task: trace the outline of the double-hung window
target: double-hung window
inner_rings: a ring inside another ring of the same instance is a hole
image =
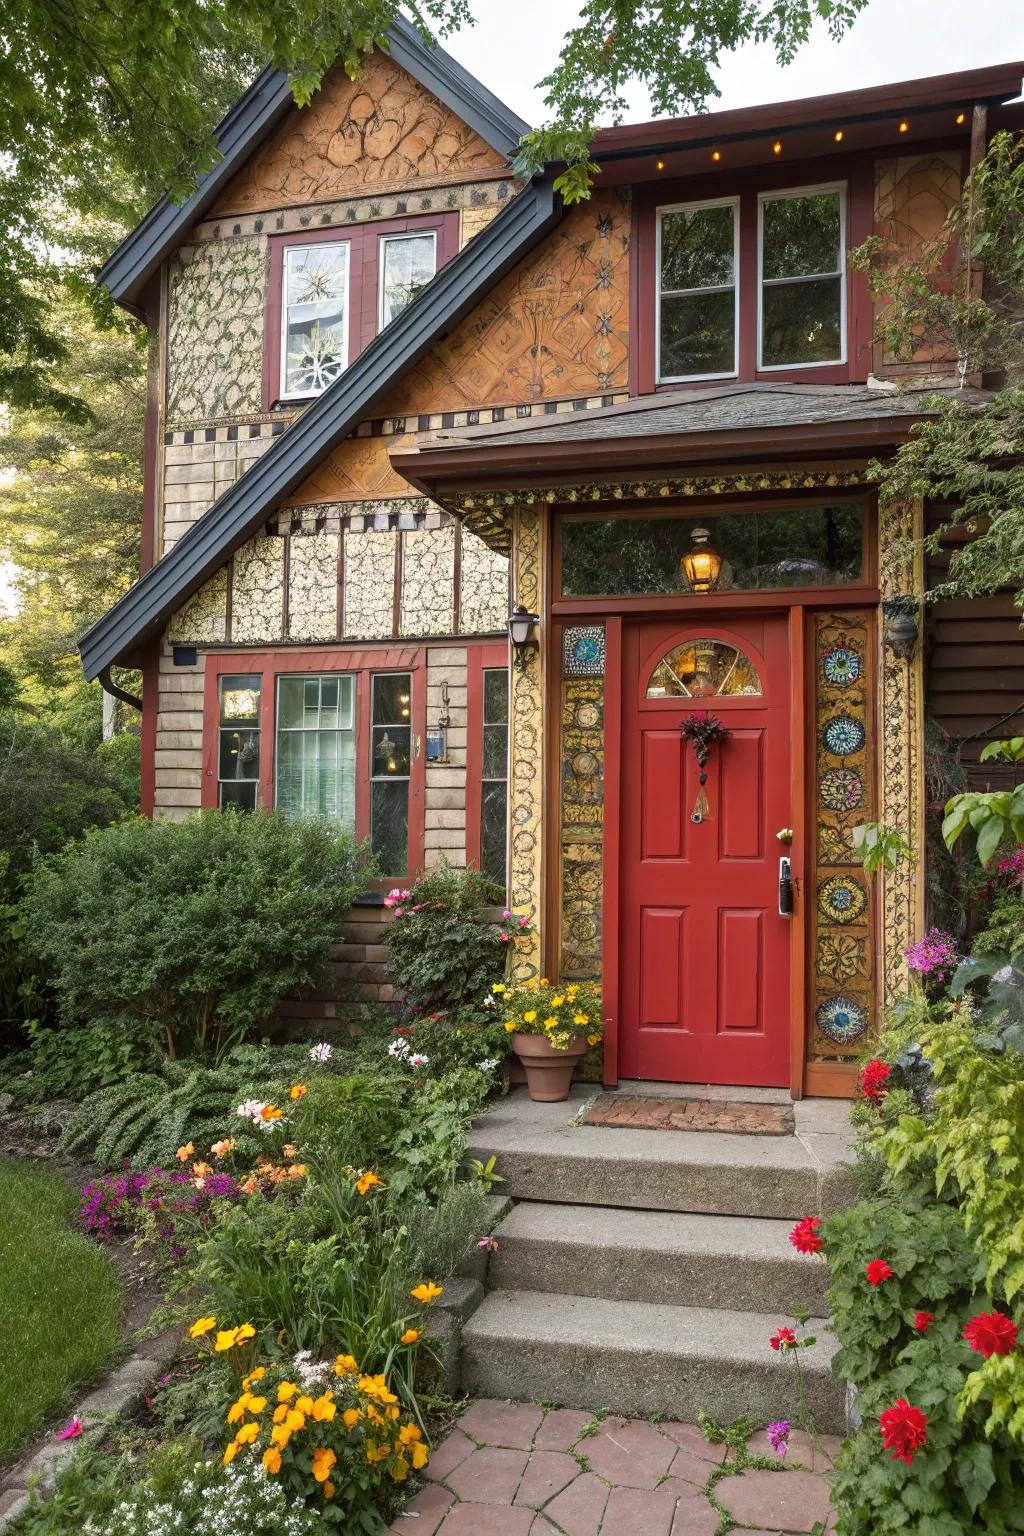
[[[845,187],[837,186],[799,189],[778,194],[762,194],[759,200],[760,308],[758,368],[778,369],[843,363],[846,354],[844,253],[845,245]]]
[[[355,726],[355,678],[353,674],[279,676],[277,681],[276,806],[287,819],[311,816],[333,820],[352,830],[356,819],[355,792],[356,745]]]
[[[378,329],[382,329],[399,315],[435,275],[437,260],[437,236],[433,230],[422,233],[401,234],[381,237],[379,261]]]
[[[350,291],[351,245],[348,241],[289,246],[283,254],[282,317],[280,398],[298,398],[320,393],[344,372],[349,360]]]
[[[657,382],[723,378],[736,375],[738,363],[738,199],[659,208],[657,227],[658,337]]]

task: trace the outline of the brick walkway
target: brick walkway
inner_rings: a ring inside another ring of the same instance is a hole
[[[712,1131],[755,1135],[788,1136],[793,1134],[795,1122],[791,1106],[673,1097],[661,1098],[651,1095],[634,1096],[616,1092],[601,1094],[596,1098],[581,1122],[589,1126],[696,1131]]]
[[[608,1418],[598,1423],[586,1411],[478,1399],[435,1450],[425,1474],[430,1484],[412,1498],[390,1528],[398,1536],[625,1536],[714,1536],[720,1527],[753,1536],[813,1532],[817,1523],[833,1531],[827,1482],[807,1436],[795,1431],[785,1467],[748,1468],[734,1475],[715,1475],[725,1460],[725,1447],[710,1444],[694,1425]],[[760,1457],[771,1453],[763,1432],[752,1437],[748,1449]],[[840,1441],[824,1436],[826,1450],[834,1455]]]

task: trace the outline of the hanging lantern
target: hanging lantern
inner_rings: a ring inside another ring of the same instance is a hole
[[[696,527],[691,534],[691,547],[681,558],[681,568],[693,593],[706,594],[715,589],[721,572],[722,559],[720,554],[711,542],[711,536],[708,528]]]

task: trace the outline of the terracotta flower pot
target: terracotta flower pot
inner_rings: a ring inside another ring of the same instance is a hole
[[[586,1040],[575,1037],[564,1051],[555,1049],[544,1034],[515,1033],[512,1038],[513,1051],[525,1068],[530,1099],[540,1102],[560,1102],[567,1099],[576,1065],[586,1052]]]

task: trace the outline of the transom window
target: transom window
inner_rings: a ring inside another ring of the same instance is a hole
[[[760,696],[763,690],[758,672],[753,662],[738,648],[720,640],[701,636],[675,648],[659,662],[652,675],[646,691],[647,698],[678,697],[700,699],[741,695]]]
[[[660,382],[728,377],[737,372],[738,324],[737,252],[739,201],[735,200],[684,205],[658,210],[658,378]]]
[[[399,315],[434,276],[436,268],[436,234],[432,231],[421,234],[411,234],[383,237],[381,241],[379,288],[378,325],[382,329]]]
[[[767,369],[840,363],[845,359],[844,255],[844,188],[836,186],[761,196],[759,201],[761,286],[759,340],[759,368]]]
[[[288,247],[284,260],[282,317],[282,366],[281,395],[285,398],[320,393],[344,371],[348,358],[350,248],[348,242]]]
[[[289,819],[313,816],[331,819],[352,830],[355,826],[355,677],[349,673],[318,676],[282,676],[278,678],[277,713],[276,806]]]

